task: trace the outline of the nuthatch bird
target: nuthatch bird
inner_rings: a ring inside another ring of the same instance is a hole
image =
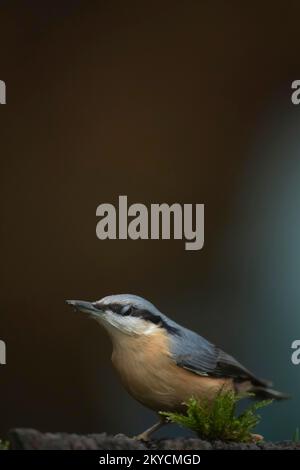
[[[77,310],[87,313],[106,329],[112,341],[113,346],[112,361],[126,389],[134,398],[147,407],[155,411],[184,411],[184,403],[191,397],[212,401],[221,389],[231,390],[237,393],[246,392],[252,393],[257,397],[280,399],[287,398],[284,394],[270,388],[271,384],[258,378],[232,357],[196,333],[181,326],[170,319],[148,301],[135,295],[125,294],[108,296],[96,302],[89,302],[70,299],[66,302]],[[148,440],[151,434],[166,423],[161,417],[159,422],[138,436],[139,439]]]

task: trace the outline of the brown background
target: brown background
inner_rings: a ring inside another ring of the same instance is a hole
[[[63,304],[66,298],[96,299],[112,293],[136,293],[153,301],[161,310],[225,348],[259,374],[275,380],[277,387],[292,393],[294,400],[266,409],[260,430],[269,438],[290,438],[299,421],[299,369],[290,363],[290,343],[300,335],[299,300],[300,259],[299,252],[300,167],[299,152],[300,109],[290,104],[291,82],[300,78],[299,29],[299,2],[211,2],[0,2],[0,78],[7,83],[7,106],[0,106],[1,194],[1,300],[0,336],[7,344],[7,366],[0,366],[0,431],[3,436],[10,427],[23,426],[55,431],[90,432],[99,431],[137,433],[154,420],[152,414],[127,396],[110,367],[110,343],[97,324],[75,315]],[[184,241],[99,241],[95,234],[97,205],[103,202],[116,203],[119,194],[127,194],[130,202],[205,203],[205,248],[197,252],[184,251]]]

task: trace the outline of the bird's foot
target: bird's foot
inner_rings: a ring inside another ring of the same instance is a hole
[[[142,441],[146,442],[150,440],[150,436],[156,431],[166,424],[166,419],[160,416],[159,422],[158,422],[140,434],[134,437],[133,438],[133,439]]]
[[[145,432],[143,432],[138,435],[133,437],[134,440],[142,441],[147,442],[150,440],[150,436],[149,433]]]

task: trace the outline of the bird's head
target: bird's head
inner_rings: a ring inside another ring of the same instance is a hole
[[[128,294],[123,294],[119,295],[113,295],[105,297],[98,301],[92,302],[73,300],[65,301],[76,310],[86,313],[92,318],[96,320],[105,327],[113,337],[116,333],[121,333],[127,335],[150,335],[158,331],[162,327],[167,333],[175,333],[176,329],[175,324],[166,316],[159,311],[153,304],[139,296]]]

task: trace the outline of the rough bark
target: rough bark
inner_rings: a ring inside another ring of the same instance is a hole
[[[144,443],[136,441],[124,435],[109,436],[105,433],[84,435],[61,433],[42,433],[33,429],[14,429],[9,432],[10,449],[39,450],[44,450],[48,449],[55,450],[69,450],[73,449],[78,450],[144,450],[148,449],[161,450],[183,450],[244,449],[259,450],[266,449],[270,450],[277,449],[294,449],[300,450],[300,442],[287,441],[276,443],[268,442],[264,442],[257,444],[227,443],[219,441],[211,442],[206,441],[196,438],[184,438],[153,440],[148,443]]]

